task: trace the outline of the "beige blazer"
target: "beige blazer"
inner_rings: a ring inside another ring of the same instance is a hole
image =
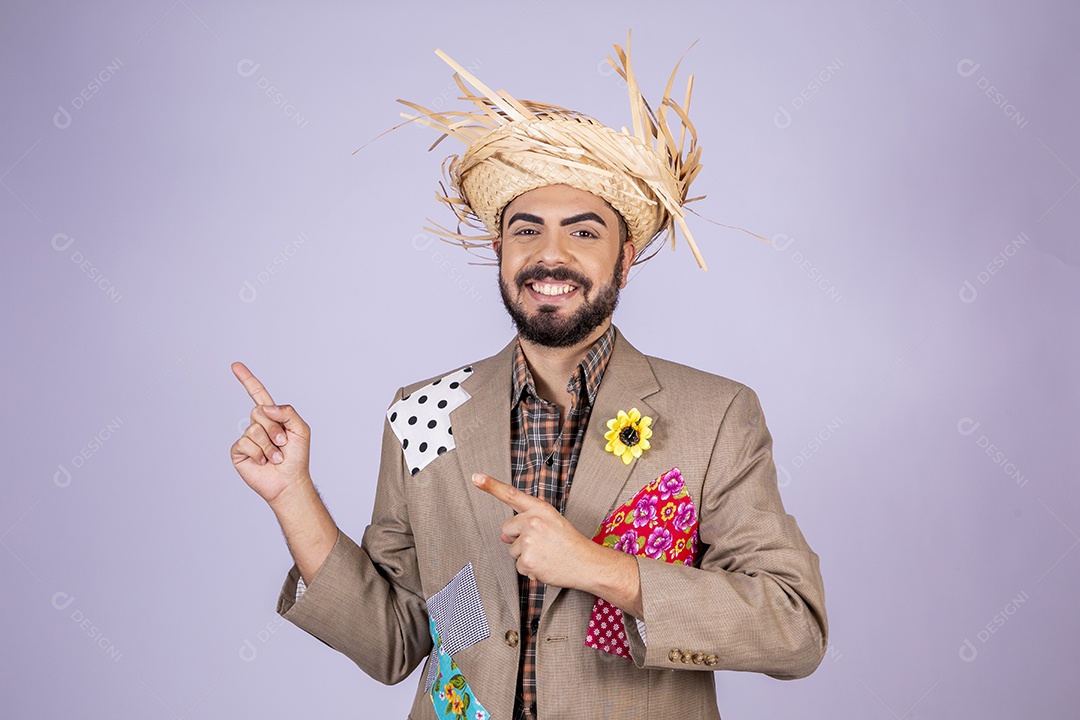
[[[805,677],[818,666],[826,648],[827,624],[818,559],[781,503],[768,432],[757,396],[747,385],[639,353],[619,333],[595,403],[566,506],[565,517],[590,539],[610,513],[667,470],[678,466],[698,510],[700,550],[695,568],[638,558],[644,614],[644,638],[634,617],[624,616],[633,661],[583,645],[594,597],[580,591],[548,587],[536,646],[538,709],[541,718],[719,718],[713,676],[715,670],[755,671],[784,679]],[[517,573],[499,533],[511,510],[470,483],[474,471],[509,482],[512,342],[497,355],[474,364],[460,386],[470,397],[449,414],[455,446],[413,474],[389,421],[385,427],[373,518],[359,546],[343,532],[322,568],[297,601],[297,567],[290,569],[276,608],[288,620],[345,654],[374,679],[391,685],[407,677],[433,651],[426,602],[471,563],[488,636],[452,655],[477,699],[497,720],[511,718],[519,659],[519,607]],[[605,449],[606,420],[634,407],[653,418],[651,448],[628,466]],[[422,672],[410,718],[436,718]],[[425,381],[398,391],[399,400],[430,385]]]

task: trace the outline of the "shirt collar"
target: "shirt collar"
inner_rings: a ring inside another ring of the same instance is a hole
[[[608,329],[590,348],[572,376],[568,380],[567,391],[579,398],[581,391],[581,381],[583,377],[586,398],[589,406],[593,404],[614,345],[615,330],[614,325],[609,325]],[[516,405],[523,395],[537,397],[532,375],[525,358],[519,339],[514,348],[513,363],[512,405]]]

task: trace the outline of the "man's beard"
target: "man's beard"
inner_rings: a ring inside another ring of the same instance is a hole
[[[600,287],[592,299],[585,299],[583,303],[569,318],[557,318],[558,305],[541,305],[536,315],[530,317],[521,305],[514,302],[500,272],[499,277],[500,292],[507,311],[513,320],[521,337],[537,345],[556,348],[576,346],[583,341],[606,320],[612,316],[617,305],[620,291],[623,252],[621,248],[610,283]],[[524,268],[513,278],[520,295],[526,283],[537,280],[549,280],[571,282],[576,285],[583,298],[588,298],[593,282],[583,275],[564,266],[548,269],[538,266]]]

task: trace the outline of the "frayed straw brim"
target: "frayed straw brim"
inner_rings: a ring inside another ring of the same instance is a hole
[[[494,92],[439,49],[435,53],[456,71],[454,78],[465,99],[477,108],[470,111],[436,111],[399,99],[419,115],[402,114],[406,119],[432,127],[444,133],[433,146],[448,135],[460,140],[468,147],[462,156],[450,155],[443,164],[449,188],[436,197],[452,209],[459,222],[456,232],[435,224],[427,229],[470,250],[488,246],[500,233],[501,212],[510,201],[527,191],[554,184],[565,184],[603,197],[623,217],[640,263],[655,254],[643,252],[665,234],[669,236],[674,249],[676,226],[683,236],[701,269],[707,268],[685,220],[683,205],[699,198],[687,199],[689,186],[702,168],[696,130],[687,115],[694,79],[689,76],[682,105],[672,100],[671,93],[679,63],[672,72],[656,113],[641,95],[630,65],[628,34],[626,51],[614,45],[618,61],[606,58],[628,85],[633,132],[623,127],[620,132],[578,112],[543,103],[516,100],[504,91]]]

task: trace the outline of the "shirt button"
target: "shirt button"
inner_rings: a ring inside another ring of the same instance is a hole
[[[530,624],[531,633],[536,634],[538,631],[540,622],[539,618],[533,618]]]
[[[553,456],[549,456],[546,461],[546,465],[550,468],[553,464]]]
[[[517,647],[519,643],[519,633],[513,630],[508,630],[505,634],[505,640],[508,646],[512,647]]]

